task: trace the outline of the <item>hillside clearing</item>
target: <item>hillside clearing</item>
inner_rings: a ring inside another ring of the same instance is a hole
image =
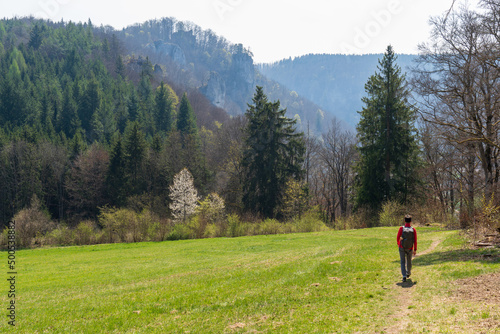
[[[497,332],[500,319],[498,298],[493,298],[486,304],[483,299],[470,298],[460,290],[474,281],[483,287],[482,281],[497,277],[500,268],[499,251],[494,249],[482,250],[468,250],[457,232],[419,227],[419,255],[414,260],[411,289],[401,286],[398,253],[395,244],[396,228],[380,228],[348,231],[180,241],[174,242],[100,245],[93,246],[24,250],[17,253],[19,264],[18,307],[16,333],[166,333],[227,333],[250,332],[275,333],[375,333],[390,332],[395,328],[404,333],[427,332]],[[497,296],[499,284],[492,281],[488,292]],[[0,325],[0,331],[6,331],[8,326],[5,319]],[[8,302],[5,293],[0,300],[3,306]],[[480,290],[470,285],[469,290]]]

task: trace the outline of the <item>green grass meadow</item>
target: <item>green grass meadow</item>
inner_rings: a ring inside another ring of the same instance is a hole
[[[396,241],[397,227],[328,232],[129,244],[111,244],[91,246],[21,250],[17,252],[16,309],[16,327],[9,326],[7,316],[2,317],[0,332],[27,333],[311,333],[388,333],[400,322],[401,305],[397,301],[409,291],[400,284],[399,256]],[[470,333],[470,329],[483,323],[500,323],[500,307],[453,299],[454,280],[500,271],[499,250],[467,250],[457,231],[441,231],[435,228],[417,228],[420,252],[429,247],[434,240],[443,240],[433,252],[416,258],[412,275],[414,287],[407,307],[410,321],[400,332],[413,333],[417,332]],[[8,282],[4,279],[0,303],[6,316]],[[7,253],[1,252],[5,259],[4,275],[7,279]],[[486,332],[500,330],[486,327]]]

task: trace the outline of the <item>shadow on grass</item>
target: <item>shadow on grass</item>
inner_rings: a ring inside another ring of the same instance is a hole
[[[407,279],[407,281],[406,282],[402,282],[395,284],[398,286],[404,288],[410,288],[416,285],[417,283],[417,281],[412,281],[411,279]]]
[[[466,262],[495,263],[500,263],[500,250],[496,249],[481,249],[477,250],[467,249],[462,250],[457,250],[438,252],[434,252],[427,254],[419,256],[413,259],[413,264],[421,266],[424,266],[440,264],[447,262]]]

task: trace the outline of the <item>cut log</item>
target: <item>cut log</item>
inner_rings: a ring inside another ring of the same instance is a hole
[[[485,242],[476,242],[474,245],[478,247],[493,247],[494,245],[493,243]]]

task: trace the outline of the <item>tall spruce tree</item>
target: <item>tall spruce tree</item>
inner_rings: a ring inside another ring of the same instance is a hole
[[[118,135],[115,140],[112,147],[110,155],[110,161],[107,172],[106,177],[106,183],[107,195],[111,205],[120,206],[125,203],[126,195],[126,185],[125,166],[123,148],[122,140],[121,135]]]
[[[286,183],[290,179],[300,180],[303,175],[302,163],[304,159],[305,149],[303,134],[296,132],[295,127],[296,120],[285,117],[286,109],[280,109],[280,102],[269,102],[261,87],[257,86],[252,105],[249,104],[246,114],[248,121],[246,128],[246,146],[243,156],[242,164],[245,170],[243,185],[244,190],[243,201],[245,209],[259,213],[266,217],[275,217],[286,187]]]
[[[155,131],[155,122],[153,113],[154,111],[154,97],[152,85],[153,72],[152,64],[147,57],[146,59],[142,61],[141,72],[140,80],[138,84],[137,90],[139,98],[139,104],[140,108],[139,121],[143,130],[146,135],[152,135]]]
[[[140,118],[140,112],[139,99],[134,86],[130,86],[130,91],[127,103],[127,110],[130,122],[138,121]]]
[[[81,127],[85,130],[87,135],[89,135],[91,131],[92,127],[92,118],[94,114],[101,107],[102,101],[102,91],[96,78],[93,75],[90,81],[89,81],[81,99],[78,108],[78,115],[81,122]]]
[[[123,155],[125,171],[126,172],[125,176],[128,180],[128,185],[129,195],[136,195],[141,194],[144,189],[145,181],[143,177],[143,166],[145,161],[147,145],[144,134],[141,130],[138,121],[129,123],[125,131],[123,146]]]
[[[177,120],[177,129],[180,135],[180,143],[182,147],[182,158],[183,166],[189,169],[194,178],[195,186],[203,193],[210,177],[208,170],[207,170],[205,157],[202,150],[200,134],[199,135],[195,113],[189,101],[186,93],[184,93],[179,104],[179,110]]]
[[[43,22],[41,23],[36,22],[30,32],[30,39],[28,45],[28,46],[34,48],[36,51],[40,47],[43,41],[47,29]]]
[[[197,127],[195,114],[193,109],[189,101],[186,93],[184,93],[181,99],[177,123],[177,128],[180,132],[183,137],[189,135],[198,136],[198,131]]]
[[[404,75],[396,62],[397,57],[394,53],[392,46],[388,46],[383,58],[379,60],[378,71],[368,79],[365,88],[367,96],[362,98],[364,106],[360,114],[360,120],[357,126],[357,134],[359,141],[359,149],[360,157],[356,166],[357,173],[356,192],[356,207],[366,206],[371,209],[378,210],[385,201],[394,200],[403,203],[407,201],[409,194],[413,192],[416,184],[415,171],[417,166],[418,150],[415,126],[415,111],[408,101],[409,93]]]
[[[78,107],[77,103],[73,97],[73,92],[72,85],[68,84],[64,90],[62,108],[61,114],[59,118],[59,124],[58,128],[69,138],[73,137],[76,133],[78,128],[80,128],[81,124],[78,115]]]
[[[21,125],[24,121],[27,113],[26,107],[28,94],[23,87],[23,83],[21,77],[21,73],[16,61],[14,59],[4,79],[0,81],[0,121],[2,125],[8,122],[13,126]]]
[[[173,98],[171,96],[166,84],[162,81],[159,87],[157,88],[155,98],[155,109],[156,129],[163,132],[167,133],[171,131],[172,127],[174,112],[175,107]]]

